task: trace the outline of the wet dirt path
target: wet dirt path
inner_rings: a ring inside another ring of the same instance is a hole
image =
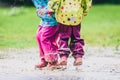
[[[83,59],[83,65],[78,67],[75,67],[72,65],[74,60],[72,57],[68,59],[68,64],[67,69],[63,71],[64,70],[56,70],[52,71],[48,70],[36,70],[34,69],[34,65],[39,62],[39,56],[38,51],[36,48],[22,49],[8,49],[0,50],[0,80],[120,80],[120,49],[117,50],[113,48],[109,47],[105,48],[93,47],[85,47],[86,54]]]

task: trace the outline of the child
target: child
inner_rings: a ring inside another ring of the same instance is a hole
[[[47,66],[48,64],[48,67],[55,66],[56,66],[58,61],[57,62],[58,58],[57,55],[57,51],[58,47],[57,46],[56,41],[58,37],[57,33],[58,27],[56,26],[57,24],[55,17],[55,16],[53,13],[50,17],[48,14],[49,13],[48,10],[47,3],[48,5],[48,0],[32,0],[34,4],[37,9],[37,14],[41,19],[40,26],[39,24],[37,32],[36,37],[39,48],[40,54],[40,63],[34,66],[37,68],[42,68]]]
[[[55,14],[56,18],[59,23],[60,30],[59,33],[60,38],[59,45],[58,53],[59,53],[61,60],[60,58],[60,62],[59,64],[63,66],[66,66],[67,64],[67,59],[70,53],[71,52],[72,52],[72,56],[73,56],[75,60],[73,64],[75,66],[81,65],[82,63],[82,58],[84,54],[84,50],[83,48],[84,44],[84,40],[82,39],[81,38],[80,34],[81,26],[81,22],[84,16],[86,16],[91,6],[92,0],[50,0],[48,4],[49,10],[51,12],[55,12]],[[68,40],[71,39],[70,44],[69,46],[68,44]]]

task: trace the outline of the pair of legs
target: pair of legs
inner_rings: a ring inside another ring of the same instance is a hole
[[[82,63],[82,58],[84,54],[84,50],[83,48],[84,44],[84,40],[82,38],[81,40],[80,32],[81,28],[81,24],[80,24],[76,26],[69,26],[61,24],[59,24],[60,31],[59,32],[60,41],[59,42],[59,47],[58,52],[60,56],[61,60],[60,61],[60,65],[67,65],[67,58],[68,58],[70,53],[72,52],[72,56],[74,57],[75,61],[74,60],[74,65],[81,65]],[[70,46],[68,43],[69,39],[71,39],[70,42]]]
[[[40,63],[37,65],[36,66],[37,68],[41,68],[46,66],[50,64],[52,65],[53,63],[53,65],[57,64],[58,57],[57,52],[58,47],[57,46],[58,32],[57,34],[58,29],[59,28],[55,26],[45,27],[39,26],[37,31],[36,38],[38,45],[40,53]]]

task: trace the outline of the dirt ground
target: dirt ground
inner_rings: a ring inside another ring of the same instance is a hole
[[[45,70],[36,70],[34,69],[34,65],[37,63],[39,63],[39,53],[37,49],[36,48],[18,49],[9,48],[7,49],[1,49],[0,52],[0,80],[120,80],[120,48],[108,47],[90,47],[88,46],[84,48],[86,53],[83,59],[83,65],[76,67],[75,67],[72,65],[74,60],[72,57],[68,59],[68,65],[66,70],[56,70],[52,71],[44,69]]]

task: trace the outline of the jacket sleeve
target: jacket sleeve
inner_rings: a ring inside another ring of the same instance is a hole
[[[42,6],[40,4],[42,3],[38,0],[32,0],[33,3],[37,10],[38,9]]]
[[[92,0],[82,0],[83,13],[84,16],[87,15],[92,5]]]
[[[36,9],[37,16],[41,18],[41,14],[38,13],[37,9],[40,9],[41,8],[41,4],[40,6],[41,2],[38,0],[32,0],[33,3],[36,8]]]
[[[49,0],[48,5],[48,11],[53,12],[54,12],[58,9],[60,0]]]

